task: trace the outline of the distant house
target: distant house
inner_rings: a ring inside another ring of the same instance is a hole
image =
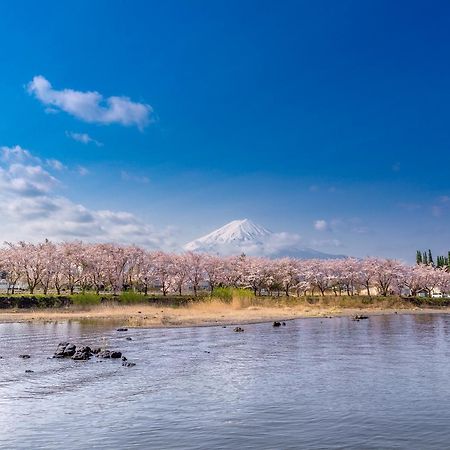
[[[429,292],[427,290],[423,289],[422,289],[418,291],[417,290],[416,296],[419,297],[427,297],[429,296]]]

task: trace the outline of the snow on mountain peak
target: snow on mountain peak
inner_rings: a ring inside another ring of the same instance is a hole
[[[218,229],[185,245],[183,249],[192,251],[197,250],[204,251],[206,246],[206,248],[217,245],[236,244],[248,242],[256,243],[260,243],[273,233],[272,232],[248,219],[232,221]]]
[[[288,256],[304,258],[327,258],[340,257],[340,255],[331,255],[306,248],[300,247],[300,238],[297,234],[283,233],[274,233],[260,225],[256,224],[247,218],[240,220],[233,220],[220,228],[204,236],[187,243],[183,248],[188,251],[225,255],[234,255],[242,253],[255,256],[264,256],[277,257]]]

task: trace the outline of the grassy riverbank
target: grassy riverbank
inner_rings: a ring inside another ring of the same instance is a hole
[[[450,312],[450,301],[445,299],[353,296],[255,297],[234,296],[230,298],[220,299],[206,296],[198,298],[187,296],[175,297],[145,296],[138,294],[124,294],[120,296],[87,294],[76,294],[72,296],[44,296],[28,295],[0,296],[0,322],[76,320],[88,319],[117,322],[125,326],[136,327],[204,326],[211,325],[241,324],[277,320],[286,320],[305,317],[317,317],[344,316],[358,314],[372,315],[377,314],[434,312]]]

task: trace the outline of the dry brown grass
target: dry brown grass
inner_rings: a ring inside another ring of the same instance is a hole
[[[91,306],[80,308],[29,310],[8,310],[0,311],[0,322],[39,321],[82,320],[90,320],[109,321],[131,327],[158,327],[197,326],[239,324],[279,320],[286,320],[305,317],[323,317],[362,314],[389,314],[395,311],[407,313],[428,312],[436,312],[436,310],[414,308],[397,298],[379,299],[372,301],[362,297],[333,297],[329,296],[324,298],[273,298],[269,299],[236,297],[229,303],[214,299],[208,299],[190,304],[184,307],[163,307],[146,304],[122,305],[114,303]],[[440,309],[439,312],[448,311]]]

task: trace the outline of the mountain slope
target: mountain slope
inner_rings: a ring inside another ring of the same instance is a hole
[[[315,258],[319,259],[342,258],[344,255],[333,255],[302,247],[299,244],[299,236],[285,233],[274,233],[248,219],[235,220],[204,236],[187,243],[183,248],[187,251],[225,255],[234,255],[244,253],[251,256],[265,256],[274,258],[285,257],[287,256],[304,259],[311,259]]]

